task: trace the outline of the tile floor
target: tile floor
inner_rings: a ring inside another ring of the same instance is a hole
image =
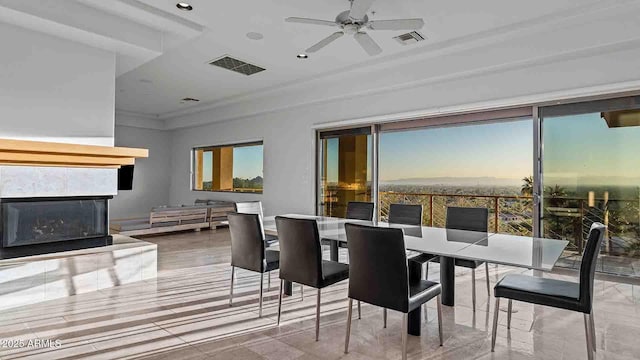
[[[304,302],[300,299],[298,286],[294,287],[294,295],[283,300],[283,317],[281,327],[276,326],[278,286],[277,273],[272,274],[272,289],[266,293],[263,318],[258,318],[258,274],[238,270],[234,306],[228,306],[230,246],[228,231],[222,228],[214,231],[190,232],[146,239],[158,244],[158,279],[16,308],[0,313],[0,359],[266,359],[273,360],[302,359],[399,359],[401,352],[401,316],[390,311],[388,329],[382,329],[382,310],[363,304],[363,319],[353,321],[350,354],[343,354],[345,327],[347,282],[323,290],[320,341],[314,342],[315,290],[306,288]],[[428,303],[422,337],[409,337],[409,359],[586,359],[583,319],[580,314],[514,302],[512,330],[506,330],[506,313],[501,313],[496,352],[490,353],[490,331],[493,308],[484,289],[484,271],[478,271],[478,307],[475,313],[471,309],[470,271],[461,269],[457,273],[456,308],[444,307],[444,346],[439,348],[435,302]],[[640,293],[638,286],[598,279],[595,286],[595,313],[598,359],[627,360],[640,358]],[[491,282],[495,283],[504,273],[528,271],[490,265]],[[553,273],[544,276],[571,279],[572,275]],[[438,279],[437,266],[431,266],[431,279]]]

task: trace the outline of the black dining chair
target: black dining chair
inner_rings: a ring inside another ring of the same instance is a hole
[[[373,219],[374,209],[374,203],[370,202],[359,202],[353,201],[348,203],[347,207],[346,216],[347,219],[370,221],[374,220]]]
[[[422,226],[422,220],[423,206],[418,204],[390,204],[388,216],[388,223],[392,224],[409,225],[418,226]]]
[[[248,201],[246,202],[238,202],[234,203],[235,210],[237,213],[254,214],[258,214],[260,217],[261,232],[264,240],[267,242],[267,247],[277,243],[277,237],[269,234],[265,234],[263,227],[263,218],[264,218],[262,202],[260,201]]]
[[[461,230],[488,233],[488,208],[447,207],[446,221],[445,228],[453,230]],[[476,308],[476,269],[483,264],[485,264],[487,296],[490,297],[490,284],[488,264],[486,262],[456,258],[454,261],[455,266],[472,269],[472,305],[474,313]],[[423,254],[411,259],[411,261],[419,262],[423,264],[426,263],[427,273],[428,278],[429,262],[440,263],[440,257],[428,254]]]
[[[513,300],[540,305],[548,306],[583,313],[584,319],[588,357],[589,360],[593,359],[596,351],[596,341],[593,314],[593,290],[596,264],[605,232],[605,225],[596,222],[591,225],[586,246],[583,252],[579,276],[579,282],[574,282],[516,274],[510,274],[503,277],[494,287],[495,304],[492,334],[492,353],[495,349],[500,299],[505,298],[509,299],[508,308],[507,328],[510,329]]]
[[[262,202],[260,201],[247,201],[245,202],[238,202],[234,203],[234,208],[237,213],[250,214],[255,214],[259,215],[260,223],[260,228],[262,237],[265,242],[266,247],[273,246],[277,244],[278,240],[277,236],[271,235],[264,232],[263,220],[264,218]],[[271,277],[269,274],[268,279],[268,289],[271,289]]]
[[[488,218],[489,214],[487,208],[450,207],[447,208],[446,227],[448,229],[470,231],[488,233]],[[455,266],[471,269],[472,281],[472,304],[474,313],[476,308],[476,269],[484,264],[485,268],[485,272],[487,295],[490,298],[490,280],[488,263],[482,261],[462,259],[457,258],[454,260]]]
[[[439,336],[441,347],[443,343],[441,292],[441,284],[420,279],[409,281],[409,274],[403,230],[395,228],[381,228],[355,224],[345,224],[347,240],[349,245],[348,249],[351,261],[349,273],[348,310],[345,343],[345,353],[348,353],[351,328],[352,309],[353,299],[403,313],[402,338],[402,358],[406,360],[407,354],[408,313],[416,309],[433,298],[437,298]]]
[[[259,317],[262,317],[263,294],[264,274],[270,272],[279,268],[279,251],[267,250],[261,234],[261,228],[260,219],[258,214],[251,214],[229,213],[228,218],[231,240],[231,282],[229,304],[232,307],[235,272],[236,267],[251,271],[260,273],[259,310]]]
[[[321,297],[321,289],[349,278],[349,265],[333,261],[322,260],[322,250],[317,223],[314,219],[301,219],[278,216],[275,220],[280,244],[280,276],[281,280],[277,322],[280,323],[284,281],[289,281],[312,287],[317,289],[316,316],[316,342],[319,338],[320,303]]]
[[[374,203],[370,202],[360,202],[352,201],[347,204],[346,219],[356,220],[371,221],[373,220],[374,208]],[[322,239],[322,245],[331,245],[333,240],[326,239]],[[342,242],[338,243],[338,248],[347,248],[347,244]]]

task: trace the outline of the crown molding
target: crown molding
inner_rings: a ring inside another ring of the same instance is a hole
[[[360,118],[345,119],[336,121],[315,123],[311,128],[315,129],[334,128],[339,127],[392,122],[424,118],[473,113],[529,106],[541,106],[568,101],[577,101],[581,99],[608,97],[628,96],[640,94],[640,79],[631,81],[599,85],[580,88],[538,93],[530,95],[487,101],[441,107],[398,113],[392,113]]]
[[[167,130],[166,126],[165,121],[158,118],[157,115],[153,115],[129,111],[116,109],[115,114],[115,126],[124,126],[147,129],[160,130]]]

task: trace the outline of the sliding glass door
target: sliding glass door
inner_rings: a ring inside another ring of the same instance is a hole
[[[640,263],[640,141],[640,96],[539,107],[534,107],[404,121],[346,130],[318,132],[318,214],[343,217],[348,201],[375,201],[378,220],[386,221],[391,203],[423,204],[423,224],[443,228],[446,223],[446,208],[450,206],[489,208],[489,231],[566,240],[569,245],[557,266],[578,269],[591,224],[599,221],[608,227],[597,271],[619,275],[640,276],[640,269],[635,264]]]
[[[591,223],[600,222],[608,226],[598,270],[614,274],[638,276],[640,272],[634,265],[640,257],[640,98],[621,99],[555,106],[540,109],[544,149],[542,167],[543,181],[542,222],[542,236],[549,238],[566,239],[571,243],[560,265],[577,269],[580,264],[580,255],[584,247]]]
[[[531,235],[533,223],[532,180],[533,138],[532,133],[533,125],[531,117],[504,119],[477,122],[470,116],[466,122],[401,130],[384,131],[380,134],[379,157],[379,194],[378,207],[382,221],[387,219],[390,204],[395,203],[423,204],[423,224],[443,228],[446,223],[446,209],[450,206],[473,207],[485,207],[489,209],[489,230],[496,232]]]
[[[327,216],[345,217],[347,204],[351,201],[363,201],[368,202],[372,201],[372,152],[373,148],[371,127],[353,129],[320,132],[318,141],[319,147],[319,155],[318,209],[317,214]]]

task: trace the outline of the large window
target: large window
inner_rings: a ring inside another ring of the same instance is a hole
[[[532,134],[533,124],[531,117],[475,122],[472,116],[467,122],[403,130],[388,131],[380,133],[379,160],[379,189],[378,206],[381,221],[387,219],[390,204],[395,203],[423,204],[423,224],[443,228],[446,223],[446,209],[451,206],[470,207],[485,207],[489,209],[489,231],[522,235],[532,235],[533,221],[532,180],[533,138]]]
[[[263,145],[261,141],[241,144],[218,146],[199,147],[193,149],[194,164],[193,169],[193,190],[206,191],[241,192],[262,193],[263,189]]]
[[[595,221],[607,226],[597,270],[605,273],[638,277],[640,273],[636,265],[640,256],[640,96],[509,109],[384,123],[364,128],[319,132],[319,169],[318,214],[343,217],[348,201],[376,201],[377,220],[386,221],[391,203],[423,204],[423,224],[436,227],[446,227],[446,209],[451,206],[472,207],[486,207],[489,211],[489,231],[494,232],[568,240],[569,244],[557,265],[578,269],[590,228]]]
[[[635,264],[640,254],[640,131],[640,97],[555,106],[541,109],[544,146],[543,171],[542,235],[547,238],[567,239],[570,243],[560,265],[577,268],[580,264],[580,255],[584,248],[591,225],[596,221],[607,225],[598,271],[634,276],[639,276]]]

